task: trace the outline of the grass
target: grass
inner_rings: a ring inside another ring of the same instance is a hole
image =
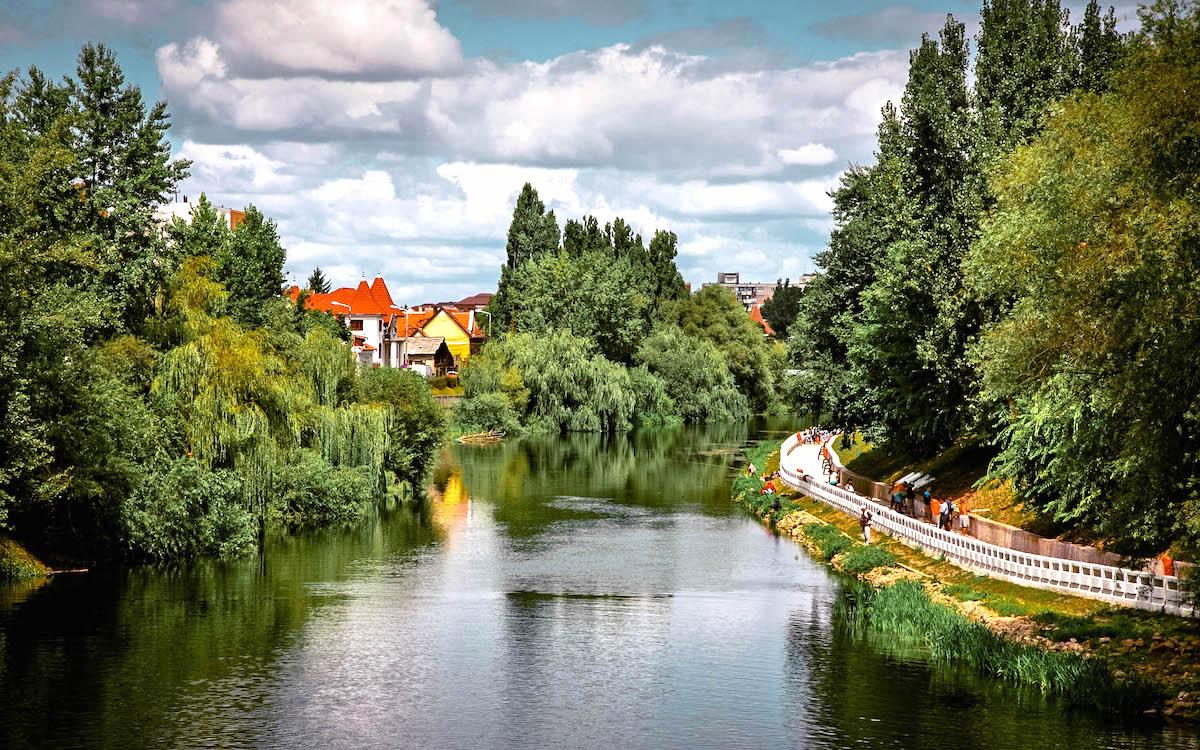
[[[48,569],[24,548],[12,540],[4,537],[0,537],[0,582],[28,580],[46,575]]]
[[[804,535],[816,545],[825,561],[829,561],[839,554],[849,549],[853,544],[852,540],[835,527],[822,523],[806,524],[803,528]]]
[[[877,591],[865,585],[853,591],[841,609],[848,625],[857,630],[879,633],[920,646],[935,663],[970,666],[986,676],[1014,684],[1034,687],[1044,694],[1069,704],[1126,712],[1139,711],[1156,703],[1159,698],[1157,688],[1137,678],[1117,681],[1107,661],[1087,657],[1071,651],[1055,651],[1008,640],[946,605],[934,602],[921,584],[911,581],[902,581]]]
[[[845,552],[840,561],[840,566],[845,572],[857,575],[865,574],[877,568],[893,566],[896,562],[896,557],[884,548],[871,545],[855,545]]]

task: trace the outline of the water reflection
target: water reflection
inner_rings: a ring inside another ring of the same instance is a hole
[[[427,503],[386,509],[356,528],[274,539],[262,559],[60,577],[40,588],[0,595],[0,747],[764,747],[1196,747],[1188,733],[1107,724],[1090,714],[1069,714],[970,677],[931,670],[917,659],[889,655],[838,627],[836,607],[842,584],[787,541],[772,537],[727,500],[732,452],[771,424],[669,431],[616,438],[576,435],[449,450],[433,479]]]

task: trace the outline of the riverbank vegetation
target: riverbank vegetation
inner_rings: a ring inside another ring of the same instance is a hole
[[[835,227],[790,332],[789,353],[797,374],[786,387],[798,410],[832,415],[839,424],[861,429],[871,443],[921,462],[961,442],[979,441],[991,450],[987,474],[1046,525],[1124,554],[1147,557],[1168,549],[1187,558],[1200,549],[1197,490],[1200,467],[1200,375],[1193,360],[1200,347],[1200,289],[1200,166],[1195,159],[1200,107],[1200,23],[1196,3],[1162,0],[1139,10],[1140,30],[1119,35],[1113,15],[1092,2],[1074,26],[1057,0],[985,3],[973,57],[962,23],[950,17],[936,39],[926,35],[912,55],[901,107],[885,106],[874,166],[850,168],[833,194]]]
[[[740,476],[733,490],[734,498],[782,534],[790,536],[838,570],[856,576],[876,590],[904,581],[913,582],[924,590],[923,600],[898,599],[882,618],[871,623],[868,612],[854,614],[869,631],[877,626],[882,636],[898,636],[912,628],[935,604],[953,611],[936,615],[984,627],[1004,642],[1043,652],[1090,659],[1108,669],[1098,692],[1070,687],[1070,681],[1054,687],[1064,674],[1091,675],[1089,671],[1042,669],[1059,663],[1054,659],[1044,663],[1030,655],[1018,658],[1007,675],[988,672],[995,664],[990,646],[979,654],[956,660],[950,652],[945,663],[982,667],[987,674],[1053,691],[1066,700],[1125,712],[1153,706],[1171,717],[1200,720],[1200,625],[1195,620],[1107,605],[1102,602],[1024,586],[971,573],[939,558],[930,557],[884,534],[874,533],[870,547],[861,543],[857,518],[782,486],[778,512],[757,493],[763,482]],[[770,466],[778,461],[778,443],[764,443],[751,447],[756,460]],[[1016,660],[1007,645],[993,652]],[[991,639],[972,635],[972,643],[991,643]],[[914,644],[924,650],[926,638],[917,638]],[[906,610],[914,615],[911,622],[904,620]]]
[[[518,198],[508,236],[507,258],[492,305],[494,340],[463,369],[464,399],[456,411],[455,422],[467,430],[624,431],[641,424],[696,423],[734,420],[778,407],[775,385],[785,364],[783,347],[768,341],[728,290],[712,286],[690,296],[675,263],[678,242],[673,232],[658,230],[647,244],[620,216],[602,226],[594,216],[568,221],[561,233],[553,211],[547,211],[534,188],[527,183]]]
[[[229,555],[252,549],[267,527],[333,523],[361,516],[372,501],[422,477],[442,433],[442,413],[422,379],[406,372],[357,369],[339,321],[281,298],[284,254],[274,223],[251,205],[235,229],[202,198],[186,221],[162,225],[153,215],[187,174],[188,162],[170,159],[166,104],[145,105],[139,88],[127,84],[110,49],[89,45],[81,52],[75,77],[55,83],[35,68],[0,78],[0,429],[0,529],[52,562],[114,558],[165,560],[204,554]]]

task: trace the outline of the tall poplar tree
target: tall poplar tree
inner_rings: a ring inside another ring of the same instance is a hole
[[[507,237],[506,250],[506,262],[502,268],[496,295],[491,304],[498,332],[508,330],[515,317],[511,288],[518,268],[523,263],[557,251],[560,243],[560,231],[553,211],[547,212],[536,191],[531,184],[525,183],[518,197]]]

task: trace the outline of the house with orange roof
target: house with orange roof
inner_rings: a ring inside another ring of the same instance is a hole
[[[310,294],[305,297],[305,307],[330,313],[345,321],[353,336],[352,347],[360,362],[374,366],[401,367],[408,365],[407,348],[410,337],[443,338],[457,365],[463,363],[482,346],[486,332],[477,325],[475,310],[459,310],[451,307],[405,308],[395,304],[384,280],[377,276],[369,285],[364,278],[356,287],[342,287],[326,294]],[[299,299],[301,289],[292,285],[285,294],[295,302]]]

